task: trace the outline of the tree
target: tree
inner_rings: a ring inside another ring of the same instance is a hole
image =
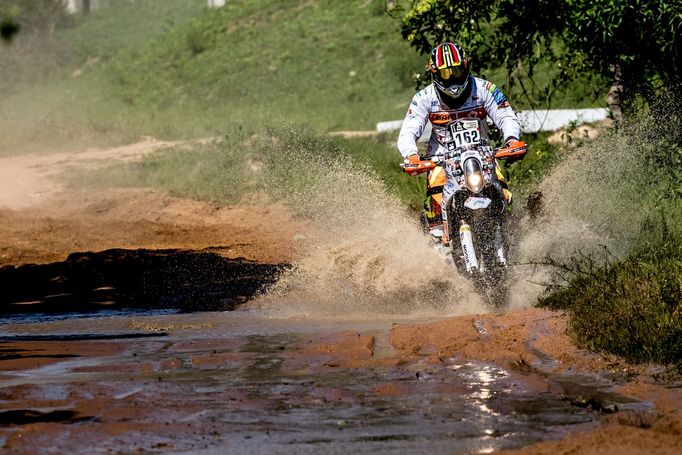
[[[612,94],[628,96],[633,92],[679,82],[681,78],[682,0],[470,0],[466,1],[446,0],[413,0],[395,4],[393,10],[402,18],[402,36],[422,53],[426,53],[437,43],[448,39],[461,42],[478,61],[489,61],[494,64],[505,64],[509,70],[521,64],[526,66],[530,75],[538,62],[543,59],[554,63],[560,69],[558,81],[566,82],[586,71],[609,77],[612,82]],[[614,108],[618,110],[620,103],[616,98]]]

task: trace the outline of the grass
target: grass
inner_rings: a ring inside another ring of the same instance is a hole
[[[528,151],[522,160],[512,163],[503,162],[502,167],[511,188],[522,197],[527,196],[536,189],[538,185],[543,179],[549,175],[552,170],[562,159],[566,152],[565,148],[555,143],[548,142],[548,138],[552,133],[544,132],[525,134],[522,140],[528,144]]]
[[[143,134],[167,139],[218,136],[235,126],[262,128],[290,124],[305,124],[318,131],[375,129],[376,122],[402,118],[415,89],[412,75],[423,71],[425,56],[420,56],[400,37],[399,21],[384,14],[384,0],[353,0],[348,2],[287,0],[250,0],[229,3],[220,10],[206,10],[204,0],[139,0],[133,3],[125,0],[112,0],[111,7],[70,21],[49,39],[62,50],[63,58],[50,63],[47,77],[11,78],[0,111],[0,153],[11,153],[32,143],[38,148],[65,146],[131,142]],[[585,94],[592,90],[591,80],[579,81],[556,97],[554,107],[592,105],[596,101]],[[518,85],[508,88],[503,70],[488,72],[506,90],[516,109],[529,106]],[[31,71],[36,60],[44,60],[48,53],[36,50],[22,63],[3,65],[10,72],[21,67],[24,75]],[[548,78],[539,70],[538,87],[532,94],[535,102]]]
[[[139,49],[189,18],[204,11],[206,2],[199,0],[140,0],[133,3],[126,0],[112,0],[113,8],[93,12],[90,16],[72,16],[60,22],[60,26],[52,33],[20,33],[10,46],[0,44],[0,155],[29,151],[49,151],[58,148],[70,148],[135,141],[140,137],[140,130],[128,131],[125,111],[118,100],[110,96],[108,82],[102,77],[93,77],[94,73],[106,76],[110,60],[123,49]]]
[[[303,126],[287,126],[263,132],[234,127],[231,132],[208,144],[187,146],[161,150],[145,157],[139,162],[117,164],[72,175],[69,180],[71,185],[82,187],[102,186],[107,187],[151,187],[160,188],[176,195],[206,200],[225,205],[235,203],[260,201],[263,194],[279,200],[288,200],[293,193],[305,193],[307,188],[323,183],[332,168],[349,175],[356,173],[366,175],[405,204],[416,209],[421,206],[423,194],[423,179],[408,177],[399,167],[402,158],[395,149],[395,138],[391,136],[351,139],[323,135]]]

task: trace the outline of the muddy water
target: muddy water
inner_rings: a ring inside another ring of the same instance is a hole
[[[3,319],[0,328],[0,366],[0,445],[11,452],[105,453],[140,451],[144,453],[222,453],[237,450],[253,453],[389,453],[487,453],[498,449],[519,447],[595,424],[615,402],[622,408],[642,406],[599,391],[605,386],[595,377],[548,377],[549,392],[538,393],[536,386],[494,364],[451,357],[435,363],[424,357],[399,359],[386,337],[393,323],[406,322],[395,318],[355,321],[271,317],[259,310],[183,314],[107,314],[94,317]],[[601,406],[585,405],[586,396]]]

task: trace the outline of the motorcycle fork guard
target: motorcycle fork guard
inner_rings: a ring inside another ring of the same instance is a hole
[[[447,207],[447,213],[448,227],[451,234],[450,248],[457,267],[460,272],[466,271],[468,275],[485,273],[487,269],[498,266],[507,267],[508,243],[505,228],[508,223],[509,214],[506,212],[504,202],[499,200],[495,208],[485,209],[486,212],[469,210],[463,207],[463,201],[470,195],[464,192],[452,196],[453,200]],[[489,197],[494,197],[495,191],[485,195]],[[455,234],[459,232],[459,237]]]
[[[476,249],[474,246],[473,235],[470,226],[463,220],[461,219],[459,229],[459,237],[460,245],[463,256],[464,263],[467,273],[472,274],[478,272],[479,266]]]

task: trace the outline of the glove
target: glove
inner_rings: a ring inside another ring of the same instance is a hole
[[[512,149],[522,147],[525,149],[526,145],[525,143],[520,141],[516,138],[512,136],[506,139],[504,148],[508,148]],[[517,161],[521,159],[525,156],[525,150],[524,153],[520,154],[517,156],[506,157],[506,161],[510,164]]]
[[[405,164],[417,164],[421,161],[419,155],[416,153],[414,153],[410,155],[404,160]]]

